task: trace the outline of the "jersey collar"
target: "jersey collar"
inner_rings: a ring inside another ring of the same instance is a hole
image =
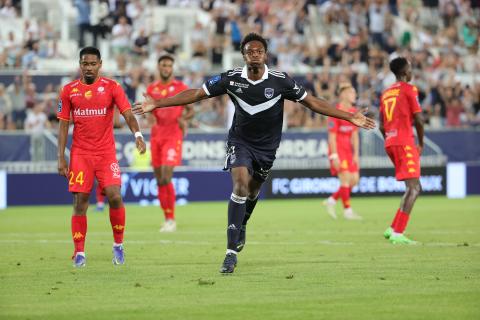
[[[267,65],[264,65],[264,74],[263,74],[261,79],[254,81],[249,79],[248,76],[247,70],[247,66],[245,65],[242,70],[241,77],[245,79],[250,83],[254,85],[255,85],[262,82],[268,78],[269,69],[268,69]]]

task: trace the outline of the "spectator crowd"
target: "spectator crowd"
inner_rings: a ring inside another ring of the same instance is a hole
[[[389,60],[398,55],[407,56],[412,63],[414,74],[413,83],[419,88],[419,98],[429,128],[462,128],[480,125],[480,81],[474,78],[480,71],[479,37],[480,0],[303,0],[299,1],[279,0],[129,0],[71,0],[77,11],[78,46],[96,45],[105,38],[117,67],[113,75],[123,86],[131,102],[141,100],[146,87],[155,78],[155,72],[146,66],[148,61],[155,61],[159,54],[166,51],[177,56],[184,54],[181,42],[172,30],[151,31],[148,22],[152,14],[152,5],[199,9],[209,14],[211,24],[198,19],[189,33],[192,55],[184,65],[180,65],[179,74],[189,87],[199,87],[214,70],[221,70],[225,54],[239,52],[241,39],[246,33],[257,32],[269,40],[269,64],[274,68],[291,73],[309,92],[335,103],[337,83],[350,81],[357,90],[357,106],[369,106],[373,113],[377,111],[381,91],[395,80],[387,67]],[[13,83],[0,83],[0,130],[51,128],[56,126],[55,112],[57,95],[60,85],[49,84],[38,91],[28,71],[36,69],[38,59],[50,59],[63,58],[56,45],[60,35],[47,22],[34,19],[24,19],[24,39],[17,39],[14,32],[9,32],[5,39],[0,38],[0,74],[3,69],[23,70],[23,75],[15,77]],[[225,96],[204,101],[195,106],[197,113],[190,126],[204,129],[228,127],[233,111],[232,103]],[[296,103],[287,102],[285,108],[285,128],[324,128],[327,120]],[[0,0],[0,19],[21,17],[20,1]],[[145,119],[143,126],[149,126],[151,122]]]

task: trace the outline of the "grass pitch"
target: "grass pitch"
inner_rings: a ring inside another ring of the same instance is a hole
[[[178,231],[173,234],[159,234],[158,229],[163,218],[159,208],[127,205],[126,266],[113,266],[111,262],[112,239],[107,208],[103,214],[89,210],[86,250],[88,267],[75,270],[71,264],[70,207],[18,207],[0,211],[0,319],[290,319],[480,319],[480,197],[471,197],[464,200],[448,200],[443,197],[421,197],[417,203],[407,230],[409,235],[423,244],[415,246],[392,246],[381,235],[392,219],[399,202],[399,197],[352,199],[353,207],[365,217],[363,221],[330,220],[319,200],[259,201],[248,229],[246,248],[239,255],[239,263],[234,274],[227,276],[217,273],[225,254],[226,232],[226,202],[191,204],[177,208]]]

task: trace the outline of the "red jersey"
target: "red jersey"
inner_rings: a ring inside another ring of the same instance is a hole
[[[336,134],[336,138],[337,152],[340,158],[342,158],[353,155],[352,134],[358,130],[358,128],[350,122],[348,121],[332,117],[328,117],[328,131]],[[346,111],[352,113],[356,113],[356,108],[352,107]],[[338,103],[336,108],[340,110],[340,106]]]
[[[115,154],[115,144],[113,132],[113,125],[114,105],[116,105],[122,113],[131,108],[130,104],[120,84],[113,80],[103,77],[99,77],[92,85],[83,84],[80,80],[76,80],[64,86],[61,92],[57,112],[57,117],[68,122],[72,117],[74,126],[71,152],[77,154],[99,155],[104,154]]]
[[[182,138],[183,134],[178,123],[178,119],[182,116],[184,106],[173,106],[175,107],[159,108],[154,109],[153,114],[156,120],[156,125],[152,126],[151,134],[157,138],[180,139]],[[174,80],[167,84],[163,84],[159,81],[157,81],[148,86],[146,93],[156,100],[171,97],[189,88],[182,81]]]
[[[421,108],[418,99],[418,92],[416,87],[404,82],[397,82],[384,91],[381,96],[380,115],[383,119],[385,134],[385,147],[395,145],[415,145],[415,141],[412,128],[413,117],[415,113],[421,112]]]

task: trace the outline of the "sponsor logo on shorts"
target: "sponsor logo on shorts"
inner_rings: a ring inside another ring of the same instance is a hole
[[[177,153],[175,149],[171,148],[169,150],[168,148],[167,155],[167,161],[175,161],[176,159],[176,157]]]
[[[113,174],[113,178],[120,178],[120,168],[118,164],[119,163],[114,162],[112,164],[111,162],[110,168]]]

